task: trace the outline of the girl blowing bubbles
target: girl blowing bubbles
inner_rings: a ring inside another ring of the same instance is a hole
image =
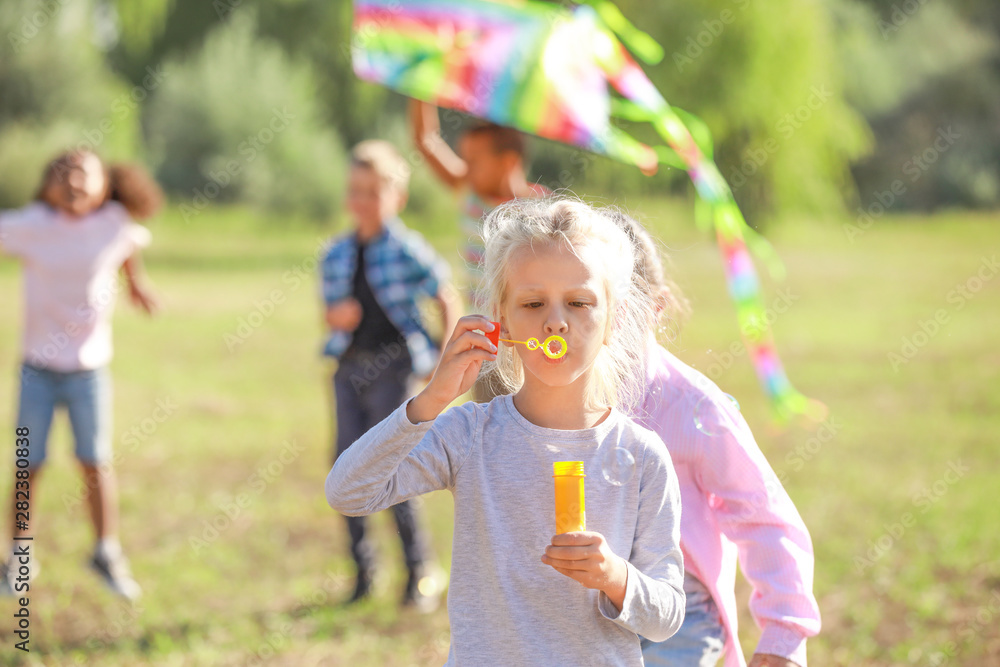
[[[663,443],[618,410],[640,395],[649,301],[632,279],[634,253],[629,238],[607,213],[572,200],[517,200],[497,208],[484,223],[486,289],[503,338],[522,340],[559,335],[567,341],[568,353],[555,360],[519,345],[496,349],[483,333],[494,330],[490,320],[477,314],[461,318],[443,352],[435,374],[425,389],[352,445],[335,463],[325,483],[329,505],[348,515],[366,515],[432,490],[449,489],[455,498],[455,523],[449,607],[452,643],[447,665],[637,665],[642,661],[638,634],[661,642],[679,629],[684,612],[683,567],[679,544],[680,502],[676,476]],[[586,531],[554,535],[552,462],[583,460],[586,472]],[[484,365],[513,394],[445,409],[472,386]],[[599,473],[603,457],[617,448],[629,450],[636,462],[635,474],[623,486],[611,486]]]

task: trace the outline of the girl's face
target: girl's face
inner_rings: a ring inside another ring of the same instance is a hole
[[[607,298],[603,273],[598,268],[602,263],[594,250],[586,245],[576,247],[576,255],[563,243],[552,242],[532,249],[528,246],[516,254],[507,271],[508,289],[500,324],[506,331],[502,337],[523,341],[533,337],[541,342],[551,335],[561,335],[567,342],[568,352],[559,359],[551,359],[540,350],[528,350],[524,345],[515,345],[525,369],[525,382],[532,376],[548,386],[567,386],[589,373],[605,341],[608,322]]]
[[[52,170],[46,183],[43,193],[44,200],[52,206],[73,217],[81,217],[99,208],[104,202],[108,185],[103,165],[96,155],[88,153],[70,161],[67,165]]]

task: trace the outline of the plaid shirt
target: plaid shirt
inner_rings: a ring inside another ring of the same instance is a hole
[[[390,321],[402,334],[412,359],[413,372],[420,375],[431,372],[436,365],[438,353],[423,324],[418,306],[418,298],[422,295],[434,297],[449,276],[449,268],[420,235],[406,227],[397,217],[386,221],[382,233],[368,244],[365,250],[365,276],[375,297]],[[358,246],[356,237],[353,233],[334,240],[322,263],[321,272],[323,297],[327,306],[352,296]],[[324,355],[339,359],[352,343],[353,333],[344,331],[334,331],[329,335],[324,348]]]

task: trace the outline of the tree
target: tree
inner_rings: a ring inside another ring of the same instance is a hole
[[[243,201],[282,213],[297,212],[318,218],[329,216],[337,207],[342,186],[345,158],[336,133],[324,123],[322,109],[316,98],[317,80],[309,63],[291,58],[277,43],[257,37],[255,12],[245,9],[211,31],[199,52],[169,60],[164,66],[165,83],[151,100],[145,126],[158,179],[187,206],[185,218],[194,215],[210,202]]]

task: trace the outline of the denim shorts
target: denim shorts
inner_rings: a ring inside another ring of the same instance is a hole
[[[21,370],[20,395],[17,426],[29,428],[29,467],[33,468],[45,462],[48,437],[56,406],[63,406],[67,409],[75,443],[75,456],[84,464],[96,465],[110,460],[112,452],[111,425],[112,396],[110,375],[107,368],[64,373],[38,368],[23,363]]]
[[[714,667],[722,656],[726,640],[726,632],[718,609],[710,593],[703,583],[685,573],[684,588],[686,595],[686,614],[681,628],[675,635],[663,642],[655,643],[642,637],[641,641],[644,663],[647,667],[663,667],[669,665],[680,667]]]

